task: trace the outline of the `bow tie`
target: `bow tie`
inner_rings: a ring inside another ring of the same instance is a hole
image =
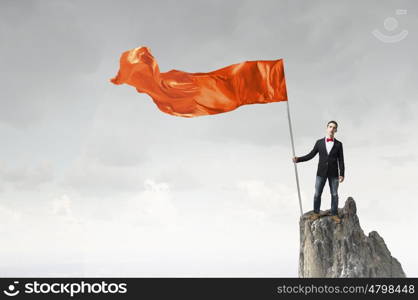
[[[326,140],[327,142],[332,141],[333,141],[333,138],[327,138]]]

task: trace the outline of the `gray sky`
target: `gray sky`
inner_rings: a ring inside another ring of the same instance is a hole
[[[416,219],[417,135],[412,129],[418,127],[417,110],[418,74],[417,5],[414,1],[248,1],[22,1],[2,0],[0,4],[0,135],[3,141],[0,151],[0,275],[5,276],[256,276],[297,277],[299,246],[299,208],[285,102],[243,106],[229,113],[193,118],[181,118],[161,113],[147,94],[139,94],[129,85],[116,86],[107,81],[117,73],[121,52],[140,46],[149,46],[162,72],[176,69],[191,72],[206,72],[246,60],[284,59],[296,152],[298,156],[308,153],[317,139],[324,136],[327,121],[334,119],[340,124],[336,137],[344,143],[346,178],[339,188],[339,207],[351,195],[356,201],[361,224],[366,234],[375,229],[382,235],[391,252],[401,263],[408,277],[418,276]],[[312,210],[317,157],[298,166],[304,212]],[[324,187],[321,209],[330,209],[329,184]],[[403,29],[409,33],[395,43],[384,42],[391,37],[401,36]],[[384,37],[378,38],[371,32],[378,29]]]

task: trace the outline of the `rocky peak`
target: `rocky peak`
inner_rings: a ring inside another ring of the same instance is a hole
[[[330,217],[330,210],[325,211],[321,211],[319,219],[311,221],[310,217],[313,211],[309,211],[301,216],[299,221],[300,233],[299,277],[406,277],[398,260],[392,256],[383,239],[376,231],[371,231],[367,237],[360,226],[359,219],[357,213],[356,203],[352,197],[348,197],[343,208],[338,208],[338,213],[342,223],[338,224]]]

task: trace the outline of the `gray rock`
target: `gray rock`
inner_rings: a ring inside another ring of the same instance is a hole
[[[353,198],[348,197],[343,208],[338,208],[338,213],[341,219],[341,223],[337,224],[330,216],[330,210],[325,211],[321,211],[321,217],[312,222],[309,218],[313,211],[309,211],[301,216],[299,221],[300,233],[299,277],[323,277],[327,278],[344,277],[406,277],[398,260],[392,256],[383,239],[376,231],[371,231],[367,237],[360,226],[355,202]]]

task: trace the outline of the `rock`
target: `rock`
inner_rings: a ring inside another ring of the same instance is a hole
[[[338,208],[338,213],[341,219],[341,223],[337,225],[330,215],[330,210],[320,212],[321,217],[313,222],[309,218],[313,211],[309,211],[301,216],[299,221],[300,233],[299,277],[323,277],[327,278],[344,277],[406,277],[398,260],[392,256],[383,239],[376,231],[371,231],[367,237],[360,226],[356,205],[353,197],[348,197],[343,208]]]

